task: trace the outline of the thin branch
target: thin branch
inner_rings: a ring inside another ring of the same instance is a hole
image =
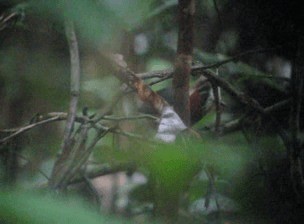
[[[17,128],[9,129],[5,129],[0,131],[1,132],[14,132],[14,133],[0,140],[0,144],[2,144],[8,141],[13,138],[17,137],[17,136],[30,130],[33,128],[49,123],[56,121],[64,120],[67,119],[59,115],[52,117],[48,119],[37,122],[26,126]]]
[[[0,132],[5,133],[13,133],[8,136],[4,138],[0,139],[0,144],[3,144],[11,139],[16,137],[34,128],[50,123],[58,121],[62,121],[66,120],[68,116],[66,112],[51,112],[44,115],[40,115],[36,118],[36,122],[20,127],[5,129],[0,130]],[[94,121],[84,116],[76,116],[75,118],[75,122],[82,123],[86,122],[93,123]]]
[[[216,0],[213,0],[214,7],[216,11],[218,19],[220,30],[223,31],[223,23],[221,17],[219,8],[217,3]]]
[[[148,114],[142,114],[142,115],[126,117],[121,117],[105,116],[107,115],[102,116],[97,120],[93,120],[89,119],[84,116],[76,116],[75,121],[80,123],[83,124],[84,122],[91,123],[95,127],[104,131],[109,131],[113,133],[119,134],[134,138],[143,139],[144,139],[142,136],[138,135],[132,133],[119,131],[114,128],[103,126],[99,123],[98,127],[96,126],[100,120],[108,120],[117,121],[130,120],[147,119],[158,120],[160,119],[156,117]],[[0,132],[14,132],[14,133],[0,140],[0,143],[3,143],[27,131],[36,127],[49,123],[57,121],[62,121],[67,119],[67,113],[61,112],[52,112],[45,115],[46,116],[40,115],[40,119],[44,119],[42,121],[38,121],[29,125],[21,127],[16,128],[6,129],[0,130]]]
[[[230,121],[229,121],[222,125],[221,130],[221,134],[226,133],[232,132],[240,129],[243,121],[244,121],[244,116],[241,117]]]
[[[165,76],[155,81],[149,83],[148,85],[151,86],[157,84],[166,80],[170,78],[170,76]]]
[[[80,92],[80,61],[79,54],[78,43],[74,27],[74,22],[70,18],[66,17],[65,20],[65,28],[66,36],[69,47],[70,54],[71,72],[71,78],[70,94],[71,94],[69,110],[66,125],[64,132],[63,142],[61,148],[62,148],[62,152],[61,156],[57,159],[53,168],[49,184],[50,187],[55,190],[63,190],[66,186],[66,182],[67,182],[65,174],[70,169],[69,164],[70,163],[66,164],[67,160],[69,161],[70,154],[72,149],[72,139],[71,137],[75,120],[77,110],[78,100]]]
[[[83,153],[86,149],[86,145],[88,134],[89,127],[88,124],[83,124],[75,134],[75,135],[72,139],[71,145],[70,148],[71,150],[67,158],[63,153],[61,156],[62,161],[60,164],[59,168],[61,168],[59,173],[56,174],[55,181],[53,181],[57,184],[53,186],[56,190],[60,190],[65,189],[69,182],[74,176],[81,166],[86,160],[88,158],[83,156],[84,153]]]
[[[252,103],[249,97],[245,98],[243,93],[236,90],[233,86],[223,79],[216,76],[216,74],[209,70],[205,71],[205,67],[200,65],[192,66],[192,75],[196,76],[200,75],[204,75],[212,82],[214,81],[218,86],[223,88],[229,94],[233,97],[247,105],[252,107],[256,109],[260,112],[267,114],[280,108],[285,105],[290,103],[290,99],[285,100],[264,109],[260,106]],[[7,141],[33,128],[49,123],[57,121],[66,120],[67,118],[67,113],[61,112],[51,112],[39,118],[40,119],[38,122],[22,127],[0,130],[0,132],[14,132],[14,133],[0,140],[0,145]],[[145,73],[137,74],[137,76],[142,77],[172,77],[173,73],[173,69],[165,69],[167,70],[149,72]],[[103,119],[106,115],[110,113],[120,98],[124,94],[120,92],[112,101],[112,103],[104,113],[90,122],[96,123]],[[75,117],[75,121],[82,123],[85,121],[85,117],[81,116]]]
[[[301,107],[302,103],[303,85],[304,80],[302,72],[303,72],[303,66],[299,63],[303,63],[298,61],[304,58],[299,56],[300,52],[296,54],[293,64],[293,70],[291,80],[292,105],[291,110],[291,117],[290,121],[291,121],[290,127],[291,125],[291,132],[293,140],[294,143],[298,141],[300,130]],[[300,156],[299,155],[299,151],[297,152],[293,152],[295,153],[294,157]],[[297,44],[300,45],[300,43]]]
[[[212,64],[206,65],[196,65],[191,67],[200,66],[200,69],[205,69],[218,68],[223,65],[228,63],[233,62],[239,61],[242,57],[253,54],[262,53],[275,50],[279,48],[270,48],[266,49],[256,49],[243,52],[229,58]],[[171,68],[169,69],[141,73],[135,74],[139,77],[143,79],[158,78],[162,79],[166,77],[168,79],[172,77],[173,69]],[[289,81],[290,79],[289,78],[270,76],[271,75],[267,76],[256,75],[254,76],[269,78],[281,79],[285,81]]]
[[[231,84],[215,74],[215,73],[210,70],[201,70],[200,67],[196,67],[198,68],[193,68],[192,72],[193,70],[194,75],[203,75],[212,82],[223,89],[224,90],[230,95],[236,99],[243,104],[244,104],[257,111],[263,114],[264,112],[265,114],[264,109],[259,103],[259,102],[243,93],[243,92],[236,90]]]
[[[301,159],[301,153],[303,150],[300,141],[300,129],[301,109],[303,97],[303,81],[304,83],[303,70],[304,72],[302,59],[304,58],[303,51],[304,47],[303,43],[303,39],[299,36],[295,41],[297,50],[295,53],[292,66],[293,68],[291,79],[292,99],[292,103],[290,117],[291,141],[291,146],[289,152],[290,169],[291,177],[295,193],[296,193],[299,199],[303,198],[304,192],[304,185],[303,164],[303,159]]]
[[[210,69],[206,69],[204,66],[200,65],[195,65],[191,67],[192,71],[191,72],[193,76],[198,76],[202,75],[204,76],[211,81],[211,82],[220,87],[224,90],[231,96],[243,104],[244,104],[257,111],[263,114],[265,113],[264,108],[254,99],[246,95],[242,92],[237,90],[228,82],[222,78],[218,76],[212,71]],[[146,73],[141,73],[140,76],[143,77],[152,77],[152,75],[162,75],[166,77],[170,78],[173,76],[173,72],[172,68],[164,71],[157,71]]]
[[[148,142],[156,142],[154,141],[149,139],[144,137],[144,136],[129,132],[120,130],[119,130],[114,129],[110,130],[110,132],[116,134],[131,138],[140,140]]]
[[[113,113],[112,112],[117,104],[121,99],[124,95],[128,93],[126,90],[126,84],[123,84],[119,89],[119,91],[112,97],[110,105],[109,103],[104,110],[101,115],[97,116],[94,120],[94,123],[96,123],[103,119],[103,117],[111,113]]]
[[[289,99],[283,100],[272,105],[265,108],[264,110],[266,114],[269,114],[275,111],[277,111],[285,106],[289,105],[292,101],[290,97]]]
[[[214,98],[216,110],[215,128],[215,131],[218,135],[220,131],[221,117],[221,103],[220,92],[220,88],[215,84],[211,82],[212,87],[213,91]],[[218,69],[216,74],[218,75]]]
[[[217,211],[220,212],[221,210],[219,202],[218,203],[217,190],[215,184],[215,178],[212,169],[208,169],[208,167],[206,167],[205,172],[208,178],[209,182],[208,189],[207,187],[207,192],[205,198],[206,198],[205,205],[206,208],[209,208],[210,204],[210,200],[213,194],[215,202],[216,203]]]
[[[116,126],[110,127],[103,126],[103,125],[99,123],[94,125],[94,128],[101,131],[108,132],[115,134],[121,135],[123,136],[132,138],[142,140],[148,142],[155,142],[155,141],[145,138],[144,136],[129,132],[118,129],[117,128]]]
[[[71,180],[76,174],[79,169],[85,164],[93,150],[95,146],[101,138],[105,136],[111,129],[110,129],[107,131],[101,130],[97,133],[95,137],[89,145],[90,146],[85,147],[84,145],[76,156],[74,160],[73,166],[67,171],[69,171],[65,177],[65,185],[67,186]]]
[[[104,120],[121,121],[128,120],[132,120],[147,119],[158,120],[160,119],[156,117],[148,114],[144,114],[136,116],[121,117],[105,116],[101,119]]]
[[[80,91],[80,62],[78,44],[73,21],[67,18],[65,22],[65,26],[66,36],[69,47],[70,54],[71,72],[71,84],[70,88],[71,94],[70,104],[68,116],[64,133],[64,138],[62,148],[63,151],[67,150],[70,143],[70,139],[76,115],[77,109],[78,100]]]
[[[228,63],[233,62],[239,61],[242,57],[247,56],[253,54],[262,53],[272,51],[278,49],[276,48],[268,48],[266,49],[256,49],[250,50],[240,53],[225,60],[220,61],[215,63],[203,66],[202,65],[202,69],[205,69],[218,68],[223,65]]]
[[[242,92],[237,90],[228,82],[222,78],[218,76],[212,71],[209,69],[205,69],[205,67],[201,65],[195,65],[193,66],[192,67],[192,71],[191,71],[193,76],[198,76],[202,75],[204,76],[211,81],[211,82],[220,87],[224,90],[230,95],[242,103],[252,108],[261,113],[265,113],[265,112],[262,106],[254,99],[246,95]],[[151,77],[151,74],[155,75],[159,75],[161,74],[169,78],[173,77],[173,70],[169,69],[169,70],[157,72],[157,71],[150,73],[141,74],[141,76],[147,76]]]
[[[7,15],[4,12],[1,16],[0,14],[0,31],[4,30],[5,28],[9,27],[10,23],[11,24],[17,23],[15,22],[17,21],[19,16],[20,16],[17,12],[13,12]]]
[[[232,120],[227,122],[221,126],[221,132],[224,133],[228,133],[237,130],[241,127],[242,123],[244,120],[246,116],[243,115],[242,117]],[[291,98],[289,99],[283,100],[274,104],[270,106],[265,108],[264,111],[266,116],[269,115],[274,112],[279,110],[284,107],[288,106],[292,102]],[[286,148],[289,147],[289,143],[290,141],[288,135],[284,133],[285,131],[280,128],[280,124],[274,118],[270,117],[271,121],[274,122],[274,123],[278,129],[277,131],[278,133],[281,137],[283,141]]]
[[[147,19],[149,19],[153,17],[157,16],[166,10],[172,7],[177,5],[177,1],[175,0],[166,0],[163,4],[155,9],[150,13],[148,14]]]
[[[173,72],[174,70],[171,68],[168,69],[160,70],[147,72],[141,73],[136,74],[136,76],[144,80],[146,79],[155,78],[162,78],[160,79],[167,77],[167,79],[172,78]]]
[[[89,178],[84,174],[82,179],[83,179],[84,182],[88,188],[91,192],[96,201],[97,205],[100,207],[102,204],[102,200],[101,196],[96,188]]]

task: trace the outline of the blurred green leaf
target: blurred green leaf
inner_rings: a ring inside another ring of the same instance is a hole
[[[162,145],[161,147],[154,150],[150,153],[149,160],[149,165],[152,176],[158,179],[158,180],[164,188],[168,190],[170,189],[178,191],[182,189],[187,182],[193,175],[196,170],[198,164],[191,155],[191,151],[188,152],[184,149],[178,145],[172,144],[168,145]]]
[[[56,200],[48,196],[43,196],[35,194],[16,191],[2,191],[0,194],[0,223],[19,224],[62,224],[70,223],[77,224],[96,224],[109,223],[116,224],[129,222],[126,220],[120,220],[115,218],[99,215],[95,212],[91,211],[89,208],[84,206],[84,202],[80,200],[70,199],[66,199],[66,201],[60,200]]]

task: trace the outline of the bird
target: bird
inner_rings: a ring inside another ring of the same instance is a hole
[[[190,115],[190,125],[192,126],[198,122],[212,109],[214,96],[213,98],[212,88],[210,83],[205,77],[201,76],[202,77],[198,78],[192,88],[190,88],[189,93]],[[173,90],[171,86],[170,86],[160,90],[156,92],[167,101],[169,105],[174,105]],[[147,114],[155,114],[156,112],[152,107],[144,103],[139,106],[139,112]]]
[[[212,87],[210,83],[207,79],[202,76],[197,81],[193,88],[190,89],[189,98],[190,96],[189,102],[190,100],[190,117],[191,125],[192,125],[198,122],[211,110],[213,106],[214,98],[212,90]]]

